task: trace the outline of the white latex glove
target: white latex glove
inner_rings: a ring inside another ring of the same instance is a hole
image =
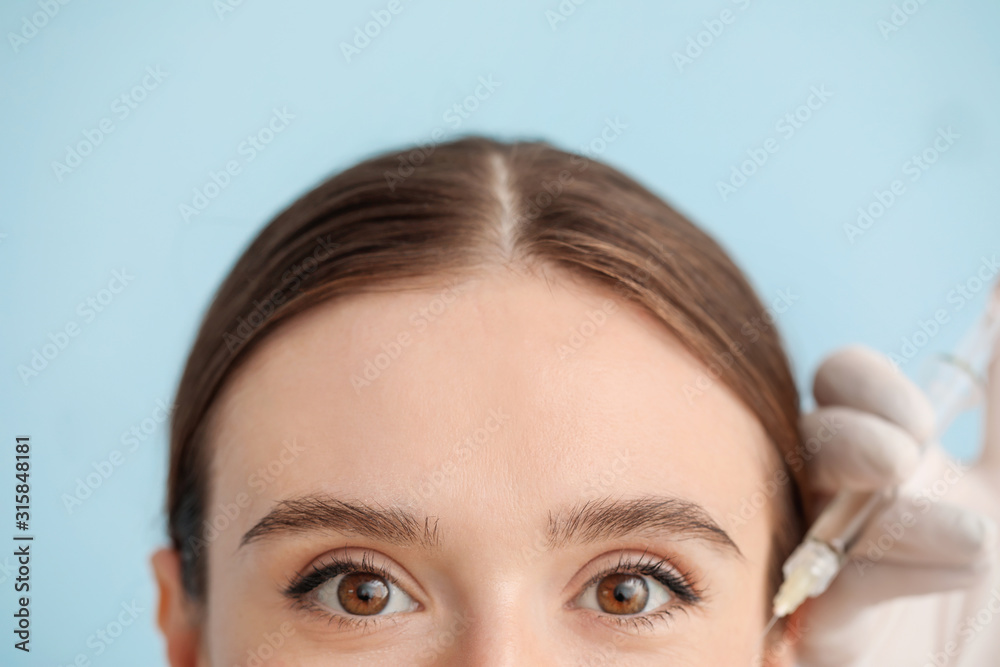
[[[849,347],[829,356],[816,373],[813,390],[818,408],[801,419],[803,439],[819,436],[826,441],[806,465],[813,488],[828,498],[842,488],[873,489],[903,482],[899,499],[871,525],[851,553],[851,557],[826,593],[807,602],[801,609],[804,631],[798,647],[802,667],[911,666],[991,667],[1000,665],[1000,558],[997,551],[997,525],[1000,521],[1000,357],[996,350],[989,370],[983,455],[975,465],[965,465],[951,458],[937,443],[931,443],[923,460],[918,458],[918,443],[932,433],[934,414],[924,394],[880,354],[863,347]]]

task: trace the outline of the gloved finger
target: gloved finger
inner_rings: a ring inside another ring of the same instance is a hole
[[[902,497],[867,527],[850,552],[851,568],[863,579],[869,570],[875,570],[877,565],[906,566],[885,576],[891,578],[903,577],[904,588],[898,594],[916,594],[950,589],[970,583],[996,559],[997,526],[991,518],[946,502],[932,502],[928,497]],[[906,571],[913,568],[936,570],[939,574],[926,581],[915,581]],[[879,586],[884,586],[879,576]]]
[[[818,598],[808,601],[802,610],[805,617],[802,625],[812,632],[806,632],[798,646],[797,658],[801,667],[842,667],[846,665],[898,664],[919,665],[930,665],[930,662],[871,662],[872,652],[875,647],[885,648],[893,642],[903,644],[911,641],[912,633],[918,633],[919,640],[931,647],[937,640],[943,646],[952,633],[942,633],[942,606],[937,596],[902,595],[886,601],[878,600],[879,589],[872,590],[870,583],[862,579],[845,577],[833,583],[831,589]],[[913,581],[935,576],[934,570],[926,571],[922,568],[909,568]],[[919,633],[931,632],[929,640]]]
[[[995,343],[990,364],[987,373],[987,386],[986,399],[984,407],[984,438],[983,449],[978,464],[994,480],[1000,483],[1000,343]],[[1000,281],[993,288],[990,303],[988,307],[993,317],[1000,317]]]
[[[870,647],[872,639],[885,633],[885,603],[913,596],[964,589],[982,585],[991,575],[997,527],[989,519],[944,503],[928,505],[911,499],[900,503],[896,513],[888,512],[885,519],[890,525],[881,527],[882,536],[873,534],[861,540],[860,552],[854,553],[826,593],[805,603],[806,625],[818,630],[805,636],[800,647],[800,664],[813,666],[854,664]],[[901,532],[890,523],[904,516],[906,512],[916,515],[917,519]],[[872,545],[878,550],[867,551]]]
[[[872,641],[880,634],[885,634],[885,622],[880,610],[876,608],[861,608],[853,610],[849,607],[828,605],[823,597],[815,600],[809,600],[803,606],[804,618],[800,624],[807,630],[797,646],[797,664],[806,667],[840,667],[859,664],[865,655],[870,653]]]
[[[879,416],[849,407],[832,406],[820,408],[802,417],[799,422],[803,445],[802,456],[812,491],[818,494],[835,493],[843,488],[854,490],[872,490],[900,484],[913,474],[920,462],[920,446],[907,431]]]
[[[897,425],[908,432],[919,442],[932,436],[935,417],[934,412],[927,398],[916,385],[894,367],[887,357],[867,347],[856,345],[840,349],[824,360],[815,374],[812,392],[819,406],[840,405],[875,414]]]

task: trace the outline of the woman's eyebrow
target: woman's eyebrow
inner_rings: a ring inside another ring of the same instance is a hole
[[[701,505],[685,499],[669,496],[643,496],[632,499],[605,498],[593,500],[550,514],[544,547],[549,550],[573,545],[608,541],[632,535],[649,537],[655,534],[665,534],[674,539],[699,539],[731,555],[744,558],[738,546]],[[345,501],[328,495],[307,495],[297,498],[283,500],[241,537],[240,547],[259,539],[280,534],[331,530],[349,535],[361,535],[383,543],[404,547],[438,548],[440,544],[436,518],[426,517],[422,519],[405,509]]]
[[[585,544],[611,540],[632,535],[666,534],[675,539],[700,539],[730,555],[746,560],[740,549],[726,531],[716,522],[705,508],[696,502],[672,496],[647,495],[632,499],[614,499],[607,497],[588,501],[557,515],[549,514],[548,545],[549,549],[564,547],[570,544]]]
[[[361,535],[384,543],[407,547],[436,548],[439,544],[437,532],[437,520],[426,517],[421,521],[412,513],[401,508],[375,506],[360,502],[349,502],[327,495],[308,495],[297,498],[283,500],[241,537],[240,547],[261,538],[286,533],[331,530],[345,534]]]

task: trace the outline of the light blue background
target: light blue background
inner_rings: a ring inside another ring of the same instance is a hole
[[[211,0],[133,3],[74,0],[16,50],[7,37],[40,8],[34,1],[16,0],[0,8],[3,135],[0,240],[0,421],[2,425],[0,541],[9,544],[14,435],[28,433],[33,437],[33,650],[28,661],[10,647],[12,581],[0,570],[1,663],[64,666],[82,652],[97,665],[162,665],[148,555],[162,541],[166,430],[162,424],[84,504],[68,514],[60,498],[117,448],[122,433],[153,414],[156,400],[169,402],[203,308],[238,253],[271,216],[322,178],[376,151],[430,139],[432,129],[546,139],[577,150],[599,135],[607,119],[619,118],[628,128],[598,156],[637,177],[716,235],[743,265],[765,300],[790,287],[799,300],[779,320],[803,388],[821,357],[834,347],[856,340],[893,354],[940,308],[950,320],[920,353],[950,348],[985,302],[985,290],[958,313],[947,295],[1000,249],[1000,127],[1000,6],[992,0],[929,1],[887,38],[877,26],[894,12],[891,0],[828,2],[653,2],[590,0],[553,28],[546,16],[559,2],[402,2],[403,11],[349,64],[338,47],[387,2],[246,2],[219,18]],[[287,108],[296,118],[198,215],[185,224],[177,208],[231,159],[247,136],[265,126],[274,108]],[[897,177],[907,190],[864,235],[850,243],[842,227]],[[725,202],[715,184],[772,136],[780,149]],[[114,131],[60,182],[51,166],[104,118],[112,118]],[[16,370],[71,320],[81,331],[38,376],[24,383]],[[906,180],[902,165],[949,125],[960,137],[916,183]],[[790,139],[775,130],[777,120],[807,101],[812,86],[825,86],[833,95]],[[90,638],[133,599],[145,612],[99,657]],[[673,57],[726,8],[734,18],[698,57],[679,70]],[[135,278],[91,323],[76,311],[122,268]],[[112,103],[158,65],[167,76],[125,119],[114,114]],[[443,115],[491,75],[501,86],[456,130]],[[968,417],[948,441],[963,456],[975,449],[975,422]]]

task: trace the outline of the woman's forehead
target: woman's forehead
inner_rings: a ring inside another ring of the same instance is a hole
[[[226,497],[238,493],[255,471],[281,468],[292,442],[297,455],[286,467],[295,474],[277,475],[261,500],[332,488],[356,497],[413,498],[413,491],[432,485],[436,502],[479,497],[487,506],[517,487],[528,497],[571,500],[590,490],[630,493],[666,488],[714,502],[758,481],[744,472],[761,458],[767,442],[757,421],[720,382],[694,399],[683,390],[705,372],[670,336],[638,314],[634,306],[598,290],[589,293],[536,279],[506,279],[447,286],[432,291],[364,294],[318,307],[273,336],[257,350],[223,395],[214,425],[213,496]]]

